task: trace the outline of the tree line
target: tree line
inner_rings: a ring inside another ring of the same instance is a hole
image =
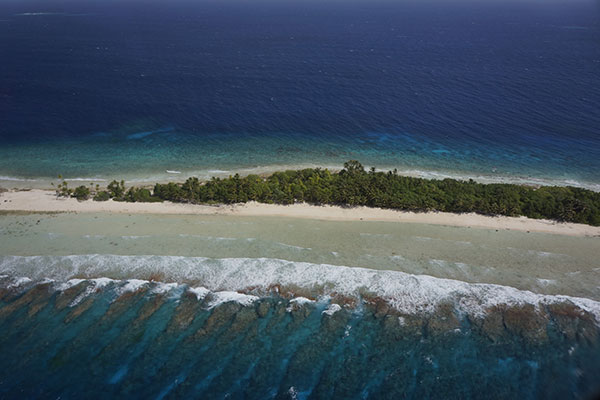
[[[181,183],[156,184],[153,189],[132,187],[126,190],[123,180],[110,182],[105,191],[81,186],[71,191],[64,181],[57,190],[58,195],[75,197],[82,200],[91,197],[98,201],[113,199],[117,201],[138,202],[170,201],[200,204],[228,204],[255,201],[263,203],[288,204],[303,202],[319,205],[364,206],[413,211],[438,211],[458,213],[474,212],[485,215],[523,216],[538,219],[542,218],[600,226],[600,193],[576,187],[531,187],[513,184],[481,184],[472,180],[466,181],[452,179],[432,180],[398,175],[397,171],[378,172],[373,168],[367,172],[358,161],[347,161],[341,171],[333,173],[326,169],[314,168],[276,172],[265,178],[255,175],[241,177],[237,174],[226,178],[214,178],[204,183],[194,176]]]

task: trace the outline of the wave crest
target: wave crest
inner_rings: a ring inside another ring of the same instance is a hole
[[[559,295],[543,295],[506,286],[491,284],[476,284],[422,275],[414,275],[397,271],[373,270],[369,269],[262,258],[235,258],[217,259],[194,257],[160,256],[77,255],[67,256],[0,256],[0,273],[12,276],[27,277],[37,281],[49,278],[64,282],[73,279],[90,279],[104,277],[123,280],[138,288],[143,280],[156,280],[176,282],[194,287],[203,287],[212,292],[233,292],[256,295],[268,295],[274,293],[282,296],[316,298],[326,296],[339,298],[348,303],[356,303],[356,299],[382,299],[397,311],[406,314],[425,314],[435,312],[441,305],[452,304],[457,313],[483,317],[488,310],[499,307],[532,305],[537,308],[553,304],[567,302],[592,315],[600,322],[600,303],[589,299]]]

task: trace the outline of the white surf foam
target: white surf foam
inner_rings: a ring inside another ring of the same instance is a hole
[[[303,306],[308,304],[312,304],[316,302],[305,297],[301,297],[296,297],[291,299],[289,302],[290,305],[286,308],[286,312],[291,312],[295,309],[294,308]]]
[[[64,291],[72,287],[76,286],[81,283],[85,281],[85,279],[71,279],[66,282],[62,283],[59,284],[57,288],[60,291]]]
[[[257,298],[241,293],[251,290],[253,294],[267,293],[273,287],[299,287],[312,292],[315,297],[330,295],[357,296],[377,296],[387,301],[398,310],[408,314],[433,312],[440,303],[453,303],[458,312],[482,315],[490,308],[499,305],[517,305],[532,304],[536,306],[560,302],[570,302],[594,315],[600,322],[600,302],[589,299],[562,295],[543,295],[506,286],[490,284],[474,284],[456,280],[436,278],[424,275],[414,275],[397,271],[388,271],[262,258],[237,258],[219,259],[167,256],[78,255],[74,256],[0,256],[0,273],[12,276],[27,276],[38,281],[48,277],[62,282],[73,278],[105,276],[128,280],[121,290],[135,290],[149,282],[131,277],[150,279],[151,275],[158,274],[171,281],[183,283],[195,283],[213,292],[211,302],[213,306],[229,301],[237,301],[248,305]]]
[[[113,282],[115,282],[115,280],[103,277],[101,278],[92,279],[91,281],[94,282],[94,283],[97,288],[101,288],[104,287]]]
[[[73,299],[69,305],[69,307],[74,307],[81,303],[85,299],[100,289],[105,287],[111,283],[116,281],[106,278],[98,278],[96,279],[85,280],[83,279],[72,279],[68,281],[64,284],[58,286],[59,290],[63,291],[71,287],[73,287],[83,282],[90,282],[90,285],[81,293],[74,299]]]
[[[133,292],[148,284],[150,282],[146,280],[136,279],[130,279],[128,280],[127,280],[126,284],[121,287],[120,286],[119,293],[122,294],[129,292]]]
[[[25,182],[35,182],[39,180],[27,178],[14,177],[10,176],[0,176],[0,181],[6,181]]]
[[[305,297],[301,297],[295,297],[288,302],[300,305],[314,303],[316,302],[313,300],[311,300]]]
[[[151,290],[152,295],[153,294],[164,294],[169,292],[175,289],[179,286],[177,283],[168,283],[156,282],[155,281],[154,286]]]
[[[188,291],[192,293],[196,296],[197,300],[201,300],[205,298],[210,292],[211,291],[203,287],[190,287],[192,288],[188,288]]]
[[[259,297],[236,292],[232,291],[222,291],[220,292],[215,292],[211,293],[211,299],[208,305],[209,308],[213,308],[221,304],[232,302],[236,302],[244,306],[249,306],[255,301],[259,299]]]
[[[74,178],[66,178],[63,180],[68,181],[72,181],[79,182],[77,181],[96,182],[105,182],[106,180],[107,179],[99,178],[94,178],[96,177],[89,178],[81,177],[78,177]]]
[[[593,182],[585,182],[572,179],[552,178],[539,178],[528,176],[507,175],[493,174],[482,174],[463,172],[465,173],[427,170],[405,169],[398,169],[398,175],[405,176],[436,180],[451,179],[467,181],[471,179],[479,183],[487,184],[494,183],[502,183],[535,186],[571,186],[590,190],[600,192],[600,184]],[[377,171],[387,171],[394,168],[378,168]]]
[[[15,279],[14,280],[8,287],[9,289],[12,288],[16,288],[24,285],[33,281],[31,279],[27,277],[19,277]]]
[[[333,303],[334,304],[330,304],[322,313],[323,314],[331,316],[342,309],[340,305]]]

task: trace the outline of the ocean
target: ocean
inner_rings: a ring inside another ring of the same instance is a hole
[[[600,6],[594,1],[339,1],[229,1],[122,1],[7,1],[0,4],[0,181],[5,186],[46,184],[58,176],[84,180],[124,179],[134,182],[181,180],[193,175],[203,178],[312,166],[339,168],[348,159],[357,159],[369,167],[397,169],[404,174],[436,178],[447,177],[522,183],[572,185],[600,190],[600,81]]]
[[[241,216],[0,212],[0,399],[178,399],[452,399],[586,399],[600,393],[600,274],[598,237],[576,237],[530,232],[389,222],[337,221]],[[0,2],[0,187],[48,187],[60,175],[75,182],[127,179],[127,185],[271,171],[312,166],[339,168],[348,159],[414,176],[600,188],[600,4],[596,1],[399,0],[153,1],[8,0]]]
[[[597,238],[565,237],[560,235],[384,222],[340,222],[261,217],[83,214],[6,214],[0,221],[0,398],[198,398],[295,399],[470,398],[585,399],[597,392],[600,369],[600,297]]]
[[[1,293],[6,304],[0,310],[3,333],[0,343],[2,351],[0,392],[3,398],[186,398],[287,399],[504,398],[553,399],[580,398],[591,393],[600,372],[597,332],[598,302],[593,313],[571,303],[569,299],[539,301],[545,313],[535,317],[534,305],[500,308],[478,318],[477,308],[461,307],[462,315],[457,315],[454,307],[473,298],[451,286],[442,292],[459,292],[443,298],[448,303],[431,312],[410,309],[416,304],[406,301],[407,309],[399,312],[380,299],[346,300],[350,305],[343,307],[327,298],[314,300],[301,296],[287,298],[274,295],[266,297],[173,284],[169,285],[132,279],[123,282],[106,279],[30,282],[23,279],[4,284]],[[516,292],[504,299],[501,287],[488,294],[501,301],[519,301]],[[438,282],[417,281],[409,289],[440,287]],[[17,287],[24,291],[16,301],[13,293]],[[200,269],[205,260],[191,260]],[[533,318],[524,329],[521,319]],[[170,260],[158,260],[165,266]]]

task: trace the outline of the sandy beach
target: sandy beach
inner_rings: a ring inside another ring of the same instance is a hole
[[[537,232],[574,236],[600,236],[600,227],[571,223],[560,223],[555,221],[530,219],[525,217],[485,216],[471,213],[467,214],[458,214],[439,212],[419,213],[364,207],[349,208],[334,206],[317,206],[305,204],[283,205],[264,204],[253,202],[243,204],[214,206],[170,203],[133,203],[109,201],[104,202],[88,201],[78,201],[72,198],[59,198],[51,191],[34,189],[26,191],[10,191],[0,194],[0,211],[51,212],[74,212],[78,213],[95,212],[141,214],[179,214],[253,216],[267,216],[326,220],[335,221],[376,221],[414,223],[480,228]]]

